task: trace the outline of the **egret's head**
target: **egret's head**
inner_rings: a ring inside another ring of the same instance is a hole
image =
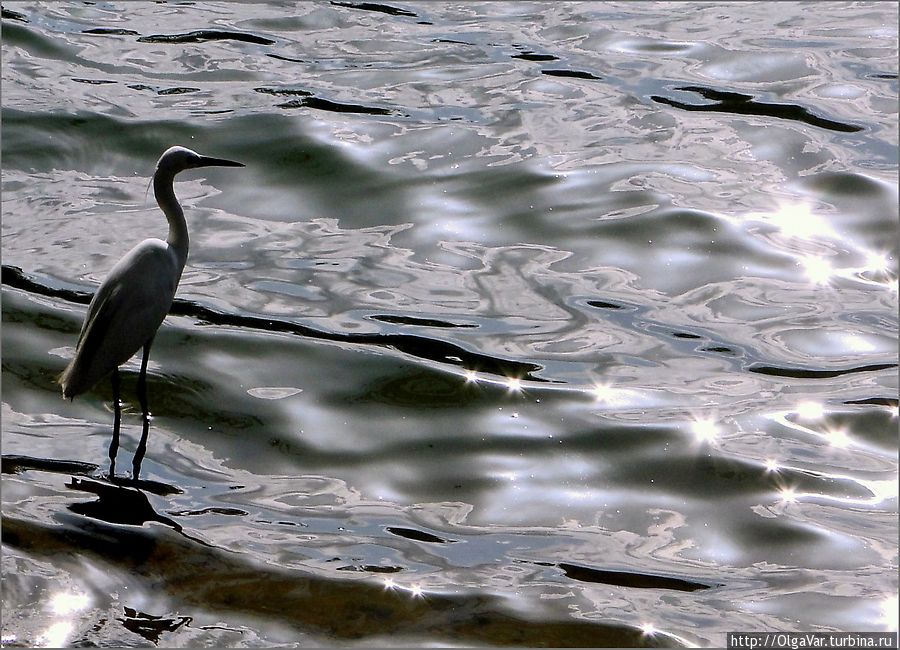
[[[156,167],[156,174],[173,176],[184,170],[208,166],[220,166],[243,167],[243,163],[227,160],[203,156],[187,148],[180,146],[172,146],[161,155]]]

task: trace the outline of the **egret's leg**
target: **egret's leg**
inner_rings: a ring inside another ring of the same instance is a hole
[[[153,339],[151,338],[144,346],[141,367],[137,385],[137,389],[138,397],[142,412],[142,436],[133,460],[133,480],[137,480],[139,476],[141,464],[146,451],[150,420],[150,415],[148,407],[146,380],[146,373],[150,349]]]
[[[109,448],[110,467],[109,474],[110,479],[114,478],[115,472],[115,462],[119,445],[119,436],[121,420],[120,379],[118,368],[114,368],[111,377],[111,381],[113,393],[114,417],[114,426],[113,433]]]

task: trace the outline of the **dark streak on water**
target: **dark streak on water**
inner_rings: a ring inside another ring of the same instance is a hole
[[[404,538],[426,543],[442,544],[453,543],[453,540],[449,540],[424,531],[394,526],[389,526],[384,529],[390,533]]]
[[[133,36],[139,36],[139,33],[133,30],[117,28],[94,28],[81,31],[85,34],[104,35]]]
[[[138,38],[137,42],[148,43],[173,44],[198,43],[206,41],[230,40],[265,45],[272,45],[276,41],[253,34],[220,30],[195,30],[190,32],[168,35],[157,34]]]
[[[710,588],[709,585],[663,576],[657,576],[624,572],[600,570],[568,563],[560,563],[559,566],[564,572],[567,577],[580,581],[635,588],[648,589],[664,589],[690,592]]]
[[[417,13],[403,9],[383,4],[364,2],[357,3],[353,2],[341,2],[336,0],[332,0],[332,5],[374,12],[382,13],[394,16],[402,16],[417,17]]]
[[[24,14],[2,7],[2,19],[16,20],[25,23],[29,22]]]
[[[816,379],[831,378],[853,373],[875,372],[898,367],[896,363],[889,363],[887,364],[873,364],[842,369],[834,370],[821,370],[798,368],[787,368],[753,364],[746,368],[751,372],[775,376],[801,378]]]
[[[456,323],[436,319],[420,318],[407,316],[383,314],[369,315],[370,319],[386,323],[417,326],[422,327],[453,328],[478,328],[476,324]]]
[[[814,114],[804,107],[790,104],[763,102],[755,99],[750,95],[695,86],[683,86],[675,89],[681,91],[698,93],[706,99],[717,102],[713,104],[691,104],[660,96],[651,96],[651,100],[689,111],[702,111],[723,112],[742,115],[772,116],[781,119],[794,120],[833,131],[850,133],[862,131],[862,127],[831,120]]]
[[[601,80],[602,78],[589,72],[577,70],[549,69],[543,69],[541,72],[546,75],[567,78],[576,78],[592,80]]]

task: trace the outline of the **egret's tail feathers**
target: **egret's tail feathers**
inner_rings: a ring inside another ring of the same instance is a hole
[[[76,361],[74,358],[57,378],[57,382],[61,387],[63,397],[71,400],[77,395],[86,390],[76,384],[80,383],[74,380]]]
[[[62,396],[65,398],[71,398],[75,396],[68,394],[68,388],[71,363],[64,371],[57,376],[56,383],[60,385],[62,392]]]

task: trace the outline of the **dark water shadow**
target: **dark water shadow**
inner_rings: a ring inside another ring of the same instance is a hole
[[[184,33],[169,35],[151,35],[138,38],[137,41],[147,43],[170,44],[199,43],[204,41],[231,40],[264,45],[275,44],[274,40],[252,34],[227,30],[196,30]]]
[[[258,87],[253,90],[258,93],[281,97],[290,97],[287,101],[277,104],[278,108],[287,109],[304,107],[340,113],[352,113],[374,115],[401,115],[394,110],[378,107],[340,102],[318,97],[310,91],[296,88],[284,88]]]
[[[421,542],[441,544],[454,543],[455,540],[446,539],[421,530],[392,526],[385,527],[386,532],[408,539]]]
[[[0,460],[0,468],[4,474],[20,474],[26,471],[33,470],[59,474],[73,475],[73,482],[77,480],[74,476],[80,476],[95,482],[103,481],[112,486],[132,488],[146,491],[159,496],[167,496],[184,492],[180,488],[163,482],[117,476],[111,477],[100,474],[100,467],[95,464],[78,461],[58,460],[10,454],[4,454]]]
[[[108,524],[95,520],[65,520],[63,526],[7,517],[2,528],[2,543],[40,558],[52,558],[56,563],[81,563],[85,558],[102,563],[114,563],[115,568],[152,584],[155,592],[163,591],[174,600],[209,611],[230,612],[267,618],[302,631],[341,641],[408,635],[412,638],[459,643],[536,647],[656,647],[673,644],[671,638],[643,634],[637,626],[570,618],[566,611],[550,611],[546,608],[526,614],[510,609],[503,599],[491,594],[455,594],[427,592],[419,597],[401,589],[387,589],[381,581],[325,577],[310,572],[280,568],[243,554],[235,554],[192,540],[169,527],[140,528]]]
[[[615,586],[659,590],[673,590],[690,592],[708,589],[718,585],[714,585],[662,575],[636,572],[602,570],[570,563],[558,563],[559,567],[568,578],[582,582],[597,583]]]
[[[821,370],[806,368],[782,367],[753,363],[747,369],[751,372],[771,376],[804,379],[827,379],[855,373],[876,372],[898,367],[896,363],[873,364],[830,370]]]
[[[438,319],[386,314],[375,314],[367,317],[368,319],[391,324],[406,325],[424,327],[447,328],[477,328],[479,325],[464,323],[455,323]]]
[[[2,19],[16,20],[25,23],[29,22],[25,15],[3,7],[2,10]]]
[[[591,80],[602,80],[602,77],[598,76],[586,71],[579,70],[557,69],[544,69],[540,72],[545,75],[550,76]]]
[[[561,569],[566,578],[580,582],[603,584],[620,587],[656,590],[671,590],[689,592],[709,589],[723,586],[722,584],[705,582],[646,572],[602,570],[574,563],[562,562],[558,563],[528,560],[516,560],[522,563],[546,567],[552,567]]]
[[[73,474],[81,476],[91,476],[99,472],[99,465],[78,461],[55,460],[32,457],[22,455],[4,454],[0,460],[0,471],[5,474],[19,474],[29,470],[36,470],[62,474]]]
[[[346,2],[333,0],[330,5],[380,13],[396,16],[419,17],[416,13],[408,10],[384,4],[367,2]]]
[[[139,36],[139,32],[130,29],[97,27],[80,31],[82,34],[97,35],[130,36]]]
[[[675,90],[698,93],[704,98],[717,103],[711,104],[692,104],[656,95],[650,97],[653,101],[688,111],[711,112],[722,112],[734,114],[772,117],[800,122],[833,131],[850,133],[865,130],[861,127],[840,122],[816,115],[806,108],[796,104],[763,102],[755,99],[750,95],[733,92],[717,90],[700,86],[675,87]]]

